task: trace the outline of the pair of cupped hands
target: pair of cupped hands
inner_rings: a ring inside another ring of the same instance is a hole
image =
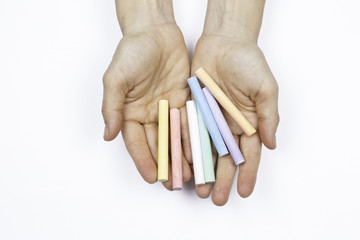
[[[277,106],[278,86],[270,70],[262,52],[258,47],[256,42],[242,40],[235,36],[223,34],[203,34],[197,42],[191,65],[183,36],[178,26],[174,22],[156,25],[148,26],[140,31],[132,32],[126,32],[120,42],[110,65],[104,75],[104,94],[102,111],[105,123],[104,139],[108,141],[113,140],[121,132],[128,151],[141,175],[146,182],[154,184],[157,180],[158,122],[158,102],[162,99],[168,99],[170,108],[179,108],[181,113],[181,123],[183,158],[183,182],[190,181],[192,174],[192,159],[189,133],[186,110],[186,101],[191,100],[191,93],[186,81],[199,67],[203,67],[217,83],[220,87],[258,131],[249,138],[230,116],[223,110],[224,115],[246,161],[239,168],[237,180],[237,191],[241,197],[247,197],[251,195],[255,185],[261,154],[262,142],[268,149],[276,149],[275,135],[279,119]],[[230,155],[219,157],[213,150],[213,157],[216,162],[216,183],[196,186],[196,192],[199,197],[206,198],[212,193],[212,199],[215,205],[224,205],[228,199],[237,168]],[[163,183],[166,189],[172,190],[171,170],[169,170],[169,181]]]

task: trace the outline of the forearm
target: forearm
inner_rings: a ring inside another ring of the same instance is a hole
[[[203,35],[223,35],[239,37],[246,41],[257,42],[262,20],[265,0],[208,0],[208,5],[204,28]]]
[[[116,0],[116,7],[118,19],[121,29],[124,35],[130,32],[135,32],[140,31],[146,28],[151,25],[154,25],[170,23],[175,23],[172,2],[172,0]]]

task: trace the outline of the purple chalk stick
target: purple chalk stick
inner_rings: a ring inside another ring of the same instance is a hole
[[[239,148],[224,117],[222,113],[218,104],[213,96],[207,88],[206,87],[202,89],[203,91],[209,106],[214,117],[221,134],[235,163],[237,165],[241,164],[241,163],[245,162],[245,160]]]

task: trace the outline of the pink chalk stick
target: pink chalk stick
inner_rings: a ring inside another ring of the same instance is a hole
[[[172,176],[173,190],[180,190],[183,188],[182,169],[182,153],[181,136],[180,117],[180,113],[179,109],[175,108],[171,108],[173,109],[170,109],[170,129],[171,149],[172,171]]]

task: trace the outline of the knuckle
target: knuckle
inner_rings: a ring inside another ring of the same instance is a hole
[[[104,73],[103,77],[103,81],[104,85],[115,86],[113,87],[117,86],[121,85],[121,84],[123,81],[123,75],[113,70],[109,69]]]
[[[253,174],[254,174],[257,172],[260,160],[261,154],[261,148],[255,148],[253,149],[244,149],[243,152],[244,158],[252,164],[250,164],[244,165],[242,171],[247,172]]]
[[[143,145],[142,141],[138,141],[134,140],[132,141],[126,141],[125,144],[127,148],[129,151],[129,152],[133,153],[137,153],[139,150],[140,148],[141,150],[142,143]]]
[[[275,80],[271,81],[271,85],[270,83],[268,90],[269,88],[268,94],[271,95],[278,95],[279,90],[279,86],[276,80],[274,79]]]
[[[279,113],[277,113],[276,118],[276,124],[278,125],[280,122],[280,117]]]
[[[107,112],[108,112],[107,107],[104,105],[103,104],[101,111],[103,116],[105,117]]]
[[[279,91],[279,86],[276,80],[274,80],[274,90],[277,94]]]
[[[103,84],[106,85],[117,83],[116,82],[114,75],[109,71],[106,71],[103,76],[102,81],[103,79]]]
[[[110,70],[108,70],[104,73],[103,78],[103,85],[105,89],[105,91],[109,90],[112,92],[118,92],[116,93],[126,92],[128,89],[128,87],[124,77],[121,73],[117,73]]]

